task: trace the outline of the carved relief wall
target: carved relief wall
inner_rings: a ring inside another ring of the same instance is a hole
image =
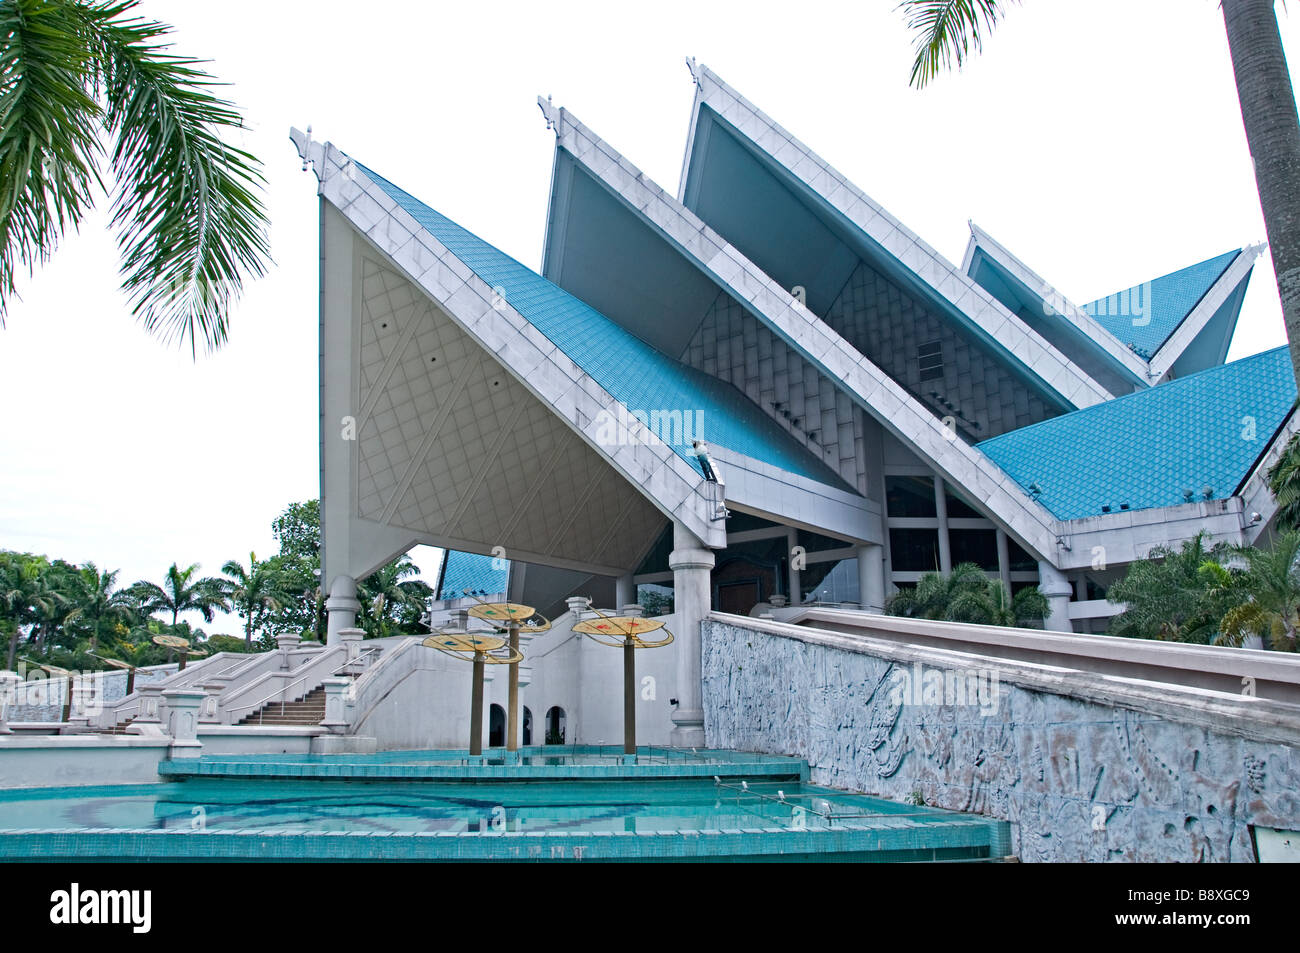
[[[1254,858],[1248,825],[1300,828],[1300,749],[1178,721],[1176,704],[1162,717],[999,680],[993,693],[993,674],[917,665],[707,620],[704,624],[703,667],[707,744],[711,747],[801,756],[808,760],[813,782],[955,810],[980,813],[1012,822],[1013,850],[1023,861],[1249,862]],[[947,689],[964,678],[971,688],[965,695]]]

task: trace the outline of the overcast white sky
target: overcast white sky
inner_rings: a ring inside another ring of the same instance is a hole
[[[1012,9],[975,62],[921,92],[909,89],[910,42],[893,0],[840,3],[599,3],[227,2],[207,4],[144,0],[145,13],[174,25],[177,52],[209,59],[251,127],[243,144],[265,162],[275,269],[251,287],[232,315],[230,345],[197,363],[148,337],[133,322],[118,287],[116,248],[101,215],[91,218],[22,289],[0,334],[0,375],[8,408],[0,424],[0,546],[121,569],[120,582],[160,578],[169,563],[198,561],[211,574],[227,559],[274,553],[269,523],[289,502],[317,496],[317,199],[286,134],[292,123],[326,139],[526,263],[539,268],[553,145],[534,100],[549,93],[666,189],[676,193],[693,89],[682,58],[694,54],[953,261],[960,262],[972,218],[1073,300],[1086,301],[1265,237],[1218,4],[1213,0],[1030,0]],[[1286,343],[1268,257],[1255,269],[1230,358]],[[1296,24],[1278,7],[1290,60],[1299,56]],[[429,551],[416,554],[428,576],[438,562]],[[214,629],[238,631],[232,618]]]

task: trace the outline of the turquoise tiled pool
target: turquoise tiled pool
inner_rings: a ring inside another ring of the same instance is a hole
[[[635,765],[588,750],[560,763],[495,765],[445,752],[409,752],[362,756],[255,756],[188,760],[166,764],[168,781],[140,785],[0,791],[0,859],[353,860],[968,860],[1007,855],[1009,831],[1005,822],[893,802],[808,784],[806,764],[799,760],[715,752],[658,759],[640,752]],[[550,775],[496,777],[501,769],[531,768]],[[610,768],[608,775],[578,779],[572,772]],[[433,768],[461,772],[432,779],[419,773]],[[702,765],[714,774],[696,776]]]

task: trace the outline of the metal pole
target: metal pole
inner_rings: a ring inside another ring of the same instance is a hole
[[[484,656],[482,652],[475,652],[473,664],[469,754],[472,756],[482,755],[482,728],[483,706],[484,672]]]
[[[624,680],[624,751],[625,755],[636,755],[636,707],[635,645],[631,637],[626,637],[623,646]]]
[[[518,662],[511,662],[508,666],[509,673],[507,727],[507,751],[513,752],[518,750],[518,716],[519,710],[518,697],[519,667]],[[519,646],[519,626],[517,622],[512,621],[509,626],[509,646],[513,657],[517,657]]]
[[[61,720],[65,723],[69,721],[72,707],[73,677],[70,673],[66,680],[65,690],[66,694],[62,712]]]

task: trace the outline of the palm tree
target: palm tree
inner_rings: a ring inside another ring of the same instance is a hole
[[[137,0],[6,0],[0,6],[0,322],[15,291],[15,268],[46,262],[67,229],[76,229],[101,188],[100,163],[107,153],[113,176],[111,214],[122,258],[123,288],[147,331],[196,349],[199,338],[210,351],[227,340],[227,312],[245,277],[261,277],[269,260],[265,215],[259,193],[264,180],[257,159],[223,141],[223,135],[242,128],[242,120],[232,104],[211,94],[213,80],[198,67],[199,61],[173,55],[164,40],[172,28],[136,15]]]
[[[404,555],[380,568],[358,584],[358,597],[361,604],[362,623],[374,638],[388,635],[395,628],[409,628],[417,621],[432,593],[432,589],[418,577],[420,570],[408,555]]]
[[[1300,631],[1300,531],[1290,530],[1277,537],[1268,550],[1241,545],[1231,551],[1245,562],[1244,570],[1234,573],[1219,571],[1212,576],[1218,590],[1233,593],[1241,600],[1223,615],[1219,624],[1219,643],[1240,646],[1247,634],[1259,634],[1270,648],[1281,651],[1298,651],[1297,635]]]
[[[886,614],[906,617],[1007,626],[1040,627],[1049,610],[1046,598],[1035,588],[1023,589],[1013,597],[1001,581],[989,578],[979,566],[973,563],[961,563],[949,573],[931,572],[922,575],[914,589],[903,589],[893,596],[886,605]]]
[[[1204,530],[1175,549],[1166,546],[1154,547],[1146,557],[1130,564],[1125,578],[1112,584],[1107,591],[1107,600],[1125,606],[1124,611],[1112,619],[1107,632],[1117,636],[1206,644],[1214,640],[1221,617],[1241,599],[1222,585],[1229,571],[1222,565],[1232,559],[1232,550],[1224,543],[1207,546],[1209,535]],[[1215,575],[1221,570],[1224,576]]]
[[[90,648],[92,652],[98,647],[104,622],[118,620],[130,614],[131,599],[124,590],[115,590],[116,581],[119,571],[100,571],[93,562],[86,562],[72,579],[73,589],[72,597],[76,607],[67,617],[67,621],[84,619],[90,628]]]
[[[162,586],[148,581],[139,581],[133,585],[134,595],[142,609],[148,614],[159,612],[171,612],[171,625],[176,626],[181,613],[189,611],[199,611],[206,622],[212,622],[216,610],[226,609],[226,597],[223,581],[214,577],[197,577],[199,563],[192,564],[182,570],[175,562],[168,569]]]
[[[1300,527],[1300,437],[1291,437],[1278,459],[1268,472],[1269,487],[1277,503],[1276,520],[1279,526],[1290,528]]]
[[[1300,122],[1277,23],[1274,0],[1222,0],[1221,4],[1247,140],[1254,163],[1257,186],[1296,377],[1300,381]],[[958,65],[981,48],[982,34],[992,30],[1008,7],[1010,0],[902,0],[900,7],[913,34],[916,53],[910,81],[920,89],[943,69]]]
[[[270,560],[259,562],[251,551],[248,568],[236,560],[227,561],[222,567],[222,572],[227,578],[224,582],[225,591],[231,604],[245,622],[246,645],[251,647],[253,630],[261,627],[264,616],[270,612],[277,612],[295,596],[285,591],[283,575],[276,563]]]
[[[12,669],[23,626],[28,626],[28,637],[36,641],[38,648],[63,614],[70,601],[60,584],[53,566],[43,557],[9,552],[0,564],[0,612],[8,618],[11,628],[6,665],[6,669]]]

